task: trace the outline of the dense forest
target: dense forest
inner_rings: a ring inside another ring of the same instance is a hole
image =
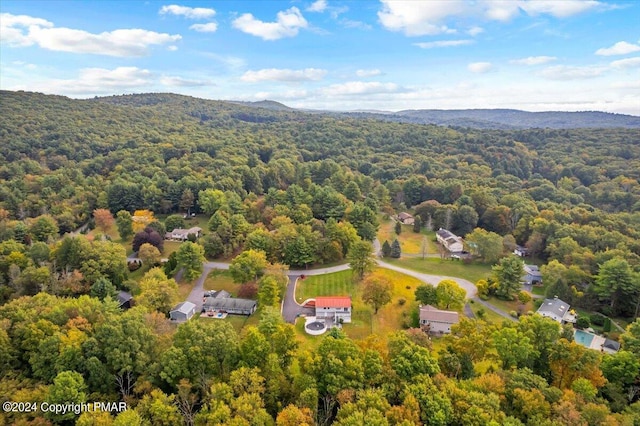
[[[34,93],[1,91],[0,102],[0,400],[61,402],[126,401],[130,410],[120,413],[3,413],[0,424],[76,424],[383,425],[483,425],[635,425],[640,424],[640,191],[640,129],[609,128],[492,130],[380,121],[366,115],[345,117],[297,111],[279,107],[204,100],[171,94],[145,94],[77,100]],[[370,242],[377,238],[380,220],[408,210],[418,218],[417,231],[446,228],[465,238],[477,264],[497,264],[493,275],[477,285],[480,296],[516,297],[512,290],[502,294],[502,274],[516,245],[524,246],[540,264],[548,296],[557,296],[597,318],[612,318],[628,327],[609,336],[623,345],[617,354],[602,354],[575,344],[570,330],[537,315],[523,315],[517,323],[464,319],[436,344],[411,324],[390,334],[353,339],[337,329],[311,344],[297,336],[294,326],[284,322],[279,311],[284,284],[282,270],[348,262],[358,278],[370,271]],[[261,306],[255,324],[238,331],[226,322],[190,321],[176,328],[165,317],[177,299],[176,271],[189,283],[201,274],[204,258],[231,261],[230,273],[247,297],[257,298]],[[158,264],[166,252],[162,236],[176,228],[186,228],[192,215],[205,218],[205,235],[180,244],[162,268],[144,268],[144,275],[127,262],[127,254],[136,251],[145,264]],[[118,289],[133,293],[137,306],[123,312],[113,300]]]

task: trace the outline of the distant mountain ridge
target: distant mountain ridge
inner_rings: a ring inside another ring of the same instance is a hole
[[[403,122],[419,124],[430,124],[457,127],[467,127],[483,129],[499,129],[504,130],[534,128],[568,129],[575,128],[640,128],[640,117],[629,115],[593,111],[577,112],[562,112],[558,111],[538,112],[532,112],[510,109],[470,109],[466,110],[406,110],[395,112],[353,112],[339,113],[342,115],[355,118],[370,118],[396,122]]]

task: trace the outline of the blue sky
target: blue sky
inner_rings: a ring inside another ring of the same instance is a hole
[[[532,111],[558,110],[569,111],[596,110],[640,115],[640,1],[553,0],[337,1],[104,1],[1,1],[0,6],[0,88],[11,90],[29,90],[80,98],[124,93],[171,92],[212,99],[256,100],[273,99],[293,107],[341,110],[391,110],[416,109],[514,108]]]

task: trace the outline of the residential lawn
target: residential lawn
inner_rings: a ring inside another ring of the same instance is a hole
[[[205,291],[208,290],[224,290],[228,292],[233,296],[237,296],[238,291],[240,287],[240,284],[234,283],[228,270],[221,270],[213,269],[209,274],[206,279],[204,283],[204,287]]]
[[[188,297],[193,288],[193,283],[186,282],[182,281],[181,281],[179,282],[178,283],[178,290],[181,302],[182,301],[187,300]]]
[[[491,273],[491,266],[476,262],[470,264],[466,264],[459,260],[444,260],[437,258],[428,258],[424,259],[418,258],[405,258],[397,259],[385,258],[384,261],[398,266],[429,274],[448,276],[462,278],[474,283],[481,279],[486,279]]]
[[[344,295],[352,297],[352,323],[343,325],[343,329],[348,336],[354,339],[363,339],[372,334],[384,335],[402,329],[405,318],[414,304],[414,292],[416,287],[423,283],[418,280],[400,273],[382,268],[378,268],[372,273],[390,280],[393,286],[392,295],[392,301],[379,309],[378,313],[374,315],[373,309],[362,301],[359,284],[353,283],[350,270],[335,273],[309,277],[298,283],[296,298],[299,303],[309,298],[320,296],[339,296]],[[300,325],[302,333],[304,333],[303,326]],[[404,298],[404,302],[399,301]]]
[[[199,316],[199,321],[224,321],[230,323],[238,334],[241,333],[242,329],[245,327],[247,322],[250,317],[242,315],[227,315],[227,317],[223,319],[213,318],[208,317],[204,316]]]
[[[503,300],[493,297],[491,297],[487,302],[501,310],[509,314],[512,311],[520,312],[525,315],[529,311],[535,311],[533,300],[529,302],[523,306],[521,302],[517,300],[513,301],[507,301]]]
[[[470,303],[471,308],[475,315],[475,319],[480,319],[479,311],[484,311],[483,318],[486,322],[500,324],[506,319],[489,309],[478,303]]]
[[[532,286],[532,292],[534,295],[545,296],[546,294],[546,286]]]
[[[392,219],[384,220],[380,215],[380,227],[377,235],[381,245],[386,239],[390,244],[397,238],[401,247],[402,253],[409,254],[421,254],[422,241],[426,236],[427,246],[427,254],[433,254],[438,253],[434,240],[435,236],[435,232],[422,229],[421,233],[413,233],[413,225],[401,225],[402,229],[399,236],[395,234],[395,223]]]
[[[173,252],[177,251],[182,243],[178,241],[176,241],[164,240],[163,244],[164,248],[163,252],[161,253],[161,257],[165,259],[169,257]]]
[[[355,292],[355,284],[352,279],[352,270],[346,270],[339,272],[321,275],[309,276],[302,280],[299,280],[296,290],[296,299],[299,304],[307,299],[319,296],[354,296]]]

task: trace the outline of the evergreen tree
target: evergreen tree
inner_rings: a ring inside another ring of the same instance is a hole
[[[401,248],[399,243],[397,239],[392,243],[391,248],[391,250],[390,257],[395,258],[397,258],[396,259],[401,257]]]
[[[391,247],[387,240],[385,240],[381,248],[382,256],[386,258],[386,257],[390,257],[391,253]]]
[[[395,224],[395,228],[394,229],[396,234],[399,235],[400,235],[402,229],[401,224],[398,220]]]
[[[420,233],[422,225],[422,221],[420,216],[415,216],[414,221],[413,228],[413,232],[416,233]]]

